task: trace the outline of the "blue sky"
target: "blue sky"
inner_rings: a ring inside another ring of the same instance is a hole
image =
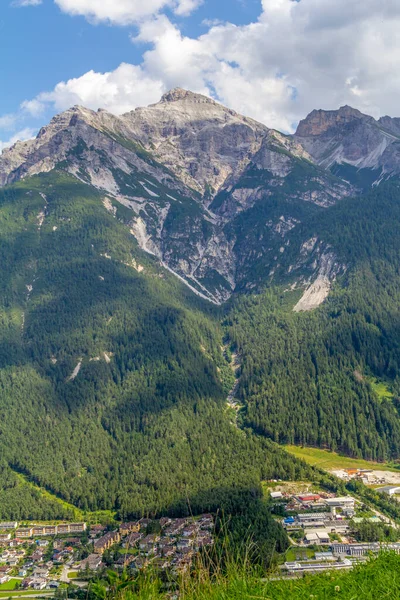
[[[35,96],[42,91],[51,89],[61,80],[65,80],[82,75],[91,69],[102,72],[114,69],[123,61],[139,63],[146,45],[134,45],[130,42],[129,34],[138,28],[133,25],[125,27],[104,24],[92,25],[82,16],[70,16],[64,13],[50,0],[44,0],[42,5],[13,8],[11,0],[1,0],[0,11],[0,72],[2,80],[5,84],[5,91],[0,98],[0,114],[13,111],[18,104],[24,100]],[[182,31],[191,36],[196,36],[206,32],[206,27],[201,23],[206,19],[226,19],[229,15],[229,21],[238,24],[248,23],[256,19],[260,12],[260,2],[256,0],[206,0],[195,13],[185,18],[173,19],[179,23]]]
[[[100,0],[0,0],[0,74],[2,85],[0,100],[0,147],[18,138],[29,137],[54,114],[77,102],[95,109],[101,106],[117,113],[155,101],[169,88],[179,86],[215,96],[219,100],[237,110],[282,130],[291,131],[298,120],[313,108],[336,108],[345,102],[376,116],[387,113],[395,116],[400,84],[398,73],[400,9],[398,0],[352,0],[350,12],[346,0],[252,0]]]

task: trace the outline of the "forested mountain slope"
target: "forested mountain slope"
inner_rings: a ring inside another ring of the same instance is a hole
[[[139,248],[124,221],[125,214],[118,206],[116,217],[103,205],[103,195],[64,172],[54,171],[5,188],[0,193],[1,264],[0,429],[0,452],[5,483],[10,468],[82,509],[118,509],[122,515],[145,514],[191,503],[198,509],[216,508],[230,489],[255,489],[262,478],[300,475],[302,466],[266,442],[235,428],[225,413],[225,398],[232,381],[231,370],[221,351],[222,334],[217,312]],[[3,517],[12,513],[44,516],[46,506],[19,503],[22,496],[11,497],[13,484],[7,483],[3,492]]]
[[[245,406],[245,422],[278,442],[325,446],[351,454],[374,459],[398,458],[400,453],[399,388],[400,364],[399,330],[400,276],[400,187],[393,183],[383,185],[363,197],[343,200],[303,226],[303,235],[318,237],[338,252],[338,258],[347,268],[338,279],[325,303],[316,311],[295,313],[292,309],[298,298],[299,293],[286,286],[267,290],[264,294],[239,298],[226,321],[230,335],[243,359],[243,366],[239,396]],[[392,394],[392,399],[378,397],[371,384],[373,376],[386,380]],[[292,254],[299,252],[303,238],[299,231],[289,238]]]
[[[123,516],[193,506],[200,510],[218,507],[238,491],[253,494],[262,478],[310,476],[309,469],[282,451],[273,442],[315,444],[374,459],[400,458],[399,384],[399,205],[396,120],[378,122],[346,107],[330,114],[312,114],[293,136],[285,136],[197,94],[174,89],[157,104],[120,117],[76,107],[54,118],[34,139],[14,146],[0,155],[0,257],[0,444],[3,517],[31,510],[35,494],[24,487],[13,506],[17,472],[82,509],[118,509]],[[241,364],[236,395],[243,407],[236,421],[225,401],[235,382],[229,358],[233,350]],[[340,141],[344,149],[339,158],[325,164],[317,150],[325,143],[331,148]],[[378,162],[356,165],[348,152],[357,145],[358,158],[371,155],[372,143]],[[384,380],[389,392],[385,398],[377,396],[372,378]],[[37,504],[37,511],[57,511],[57,507]],[[382,160],[389,146],[392,169]],[[385,177],[375,177],[377,165]]]

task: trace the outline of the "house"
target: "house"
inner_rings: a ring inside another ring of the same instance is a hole
[[[214,522],[213,517],[211,514],[205,514],[201,515],[198,521],[200,524],[202,528],[206,529],[206,528],[210,529],[214,526]]]
[[[156,544],[152,543],[142,543],[141,541],[140,546],[140,548],[141,552],[147,556],[151,554],[157,554],[157,548]]]
[[[6,541],[10,540],[11,539],[11,535],[10,533],[6,533],[4,534],[0,534],[0,543]]]
[[[32,554],[31,559],[35,562],[39,562],[42,560],[43,556],[43,551],[39,549]]]
[[[36,542],[38,547],[43,548],[47,547],[49,545],[49,541],[47,540],[39,540]]]
[[[167,558],[168,557],[174,556],[176,552],[176,548],[173,546],[164,546],[161,548],[161,552],[163,556]]]
[[[22,581],[22,584],[21,584],[24,589],[31,587],[33,585],[34,579],[33,577],[28,577]]]
[[[140,526],[139,522],[127,522],[121,524],[119,529],[121,536],[124,536],[129,534],[130,533],[136,533],[140,531]]]
[[[97,536],[103,534],[106,529],[106,527],[100,524],[96,524],[98,525],[94,525],[90,526],[89,538],[90,537],[92,538]]]
[[[96,570],[101,566],[102,562],[101,555],[92,553],[94,554],[90,554],[87,558],[82,561],[81,566],[80,565],[81,570],[88,568],[91,570]]]
[[[163,558],[159,557],[161,558],[155,559],[152,563],[153,567],[160,570],[164,570],[168,568],[170,566],[168,561]]]
[[[36,567],[33,573],[34,577],[45,578],[47,578],[49,575],[49,569],[45,567]]]
[[[375,491],[386,494],[390,496],[398,494],[400,494],[400,487],[396,486],[383,486],[385,487],[377,488]]]
[[[26,577],[27,573],[27,569],[25,568],[21,568],[18,573],[18,576],[21,577]]]
[[[130,568],[136,571],[146,568],[149,563],[148,559],[144,557],[139,556],[131,563]]]
[[[183,529],[182,534],[185,537],[191,537],[195,535],[199,529],[199,525],[196,523],[194,523],[187,526]]]
[[[139,520],[140,530],[143,530],[147,528],[150,523],[152,523],[152,519],[146,518],[142,518]]]
[[[279,492],[270,492],[270,497],[273,499],[279,499],[283,498],[283,496],[282,492],[277,491]]]
[[[86,523],[85,522],[82,522],[78,523],[71,523],[69,526],[69,531],[72,533],[82,533],[86,531],[87,527]]]
[[[195,542],[196,547],[199,548],[206,546],[210,546],[213,545],[214,541],[211,535],[207,534],[206,536],[202,536],[197,538]]]
[[[123,543],[123,547],[126,548],[131,548],[136,546],[139,541],[143,536],[143,534],[139,532],[136,532],[129,534],[125,539]]]
[[[59,581],[50,581],[47,585],[48,588],[51,589],[57,589],[60,585],[61,582]]]
[[[33,528],[31,527],[21,527],[23,528],[18,528],[15,533],[16,537],[19,538],[28,538],[32,537],[33,533]]]
[[[37,536],[41,536],[45,535],[45,527],[43,526],[34,526],[32,530],[32,534],[35,538]]]
[[[166,528],[164,533],[167,535],[171,535],[173,536],[178,534],[185,526],[188,520],[184,519],[174,519],[168,527]]]
[[[139,546],[141,549],[142,547],[142,545],[151,544],[155,544],[160,541],[160,536],[157,534],[149,534],[140,541]]]
[[[339,497],[329,498],[325,500],[325,504],[330,507],[347,508],[354,508],[355,500],[353,497],[349,496],[345,496],[343,497]]]
[[[38,578],[34,578],[32,584],[33,589],[38,590],[44,590],[47,584],[46,579]]]
[[[127,567],[129,565],[135,560],[135,556],[128,554],[124,555],[121,555],[118,559],[114,564],[114,567],[118,569],[118,568],[122,569]]]
[[[57,526],[53,525],[54,526],[45,526],[44,529],[44,535],[52,536],[57,534]]]
[[[320,512],[316,513],[305,513],[297,515],[297,519],[301,525],[308,523],[311,523],[317,521],[324,521],[324,520],[329,518],[330,517],[330,513],[323,512]],[[292,518],[294,517],[290,517],[288,518]]]
[[[316,502],[320,500],[322,497],[318,494],[303,494],[298,496],[297,497],[297,498],[302,504],[306,504]]]
[[[14,521],[10,521],[12,522],[0,522],[0,530],[7,529],[16,529],[18,525],[18,523]]]
[[[177,542],[177,548],[180,549],[190,548],[192,546],[193,542],[194,541],[190,538],[183,538]]]
[[[9,548],[17,547],[23,544],[24,542],[25,541],[16,538],[8,541],[6,544]],[[29,543],[32,543],[31,539],[30,541],[29,539]]]
[[[94,541],[94,552],[99,554],[103,554],[105,550],[109,549],[113,545],[120,541],[120,534],[116,530],[112,532],[108,532],[100,538]]]
[[[170,524],[171,523],[171,519],[167,517],[161,517],[159,520],[160,526],[163,528]]]
[[[332,552],[327,552],[315,552],[315,560],[318,561],[332,561],[336,560]]]
[[[308,544],[329,544],[330,540],[328,531],[324,530],[317,529],[311,531],[305,535],[305,543]]]
[[[5,574],[1,574],[0,577],[0,584],[3,584],[9,581],[10,579],[10,577],[9,576]]]
[[[70,532],[70,526],[68,523],[65,523],[57,525],[57,533],[60,534],[66,534]]]

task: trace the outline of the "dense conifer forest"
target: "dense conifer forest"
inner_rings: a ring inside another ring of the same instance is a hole
[[[0,509],[2,518],[66,518],[74,506],[83,511],[113,510],[122,518],[165,513],[176,514],[214,510],[240,515],[233,534],[242,536],[250,518],[246,507],[252,506],[252,522],[258,521],[272,543],[284,548],[287,540],[260,500],[261,479],[308,479],[334,490],[338,483],[283,451],[276,443],[314,444],[334,448],[352,455],[382,460],[399,456],[400,432],[397,395],[399,391],[398,307],[399,299],[398,189],[395,184],[383,186],[363,198],[344,200],[323,212],[319,211],[292,234],[291,252],[318,228],[319,235],[338,252],[345,268],[325,304],[309,314],[291,311],[301,292],[291,290],[285,282],[255,294],[238,296],[222,307],[215,307],[198,297],[140,248],[126,225],[127,211],[115,202],[115,216],[106,209],[102,193],[57,170],[4,188],[0,193],[0,256],[3,268],[0,286],[0,428],[1,476]],[[230,354],[235,351],[241,363],[237,397],[243,407],[237,416],[226,406],[226,398],[235,381]],[[385,383],[388,393],[379,397],[372,378]],[[50,491],[53,497],[40,495],[39,489]]]
[[[239,397],[244,406],[244,421],[246,425],[280,443],[293,443],[326,447],[352,455],[378,460],[399,457],[400,446],[399,395],[400,357],[399,342],[400,260],[400,238],[397,224],[400,218],[399,191],[397,184],[387,184],[363,197],[343,200],[303,227],[291,242],[295,253],[300,241],[316,233],[338,251],[340,259],[346,266],[346,273],[339,278],[325,303],[316,310],[305,313],[295,313],[291,310],[299,295],[284,285],[238,299],[226,318],[225,324],[232,342],[243,361]],[[388,393],[382,397],[376,391],[372,383],[375,377],[386,384]]]
[[[223,334],[218,310],[194,295],[172,275],[160,268],[155,260],[139,250],[122,217],[116,219],[103,207],[102,194],[66,175],[55,173],[34,178],[0,191],[1,262],[4,266],[0,287],[1,299],[0,392],[2,477],[4,481],[0,501],[2,517],[63,515],[67,509],[38,500],[35,493],[14,479],[16,473],[83,510],[117,510],[121,517],[146,515],[167,510],[174,511],[215,509],[230,503],[228,491],[245,490],[251,495],[262,479],[274,477],[295,478],[311,470],[250,430],[239,430],[228,415],[225,399],[234,379],[230,366],[221,349]],[[16,485],[23,493],[14,494]]]

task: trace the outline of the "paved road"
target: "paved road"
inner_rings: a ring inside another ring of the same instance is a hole
[[[63,565],[62,574],[61,572],[60,580],[61,582],[68,583],[70,582],[70,579],[68,577],[68,573],[69,569],[67,565]]]
[[[54,594],[54,590],[48,590],[44,589],[36,592],[32,591],[33,592],[29,594],[23,593],[24,594],[20,594],[13,592],[9,592],[9,597],[16,598],[36,598],[46,596],[52,597]]]

